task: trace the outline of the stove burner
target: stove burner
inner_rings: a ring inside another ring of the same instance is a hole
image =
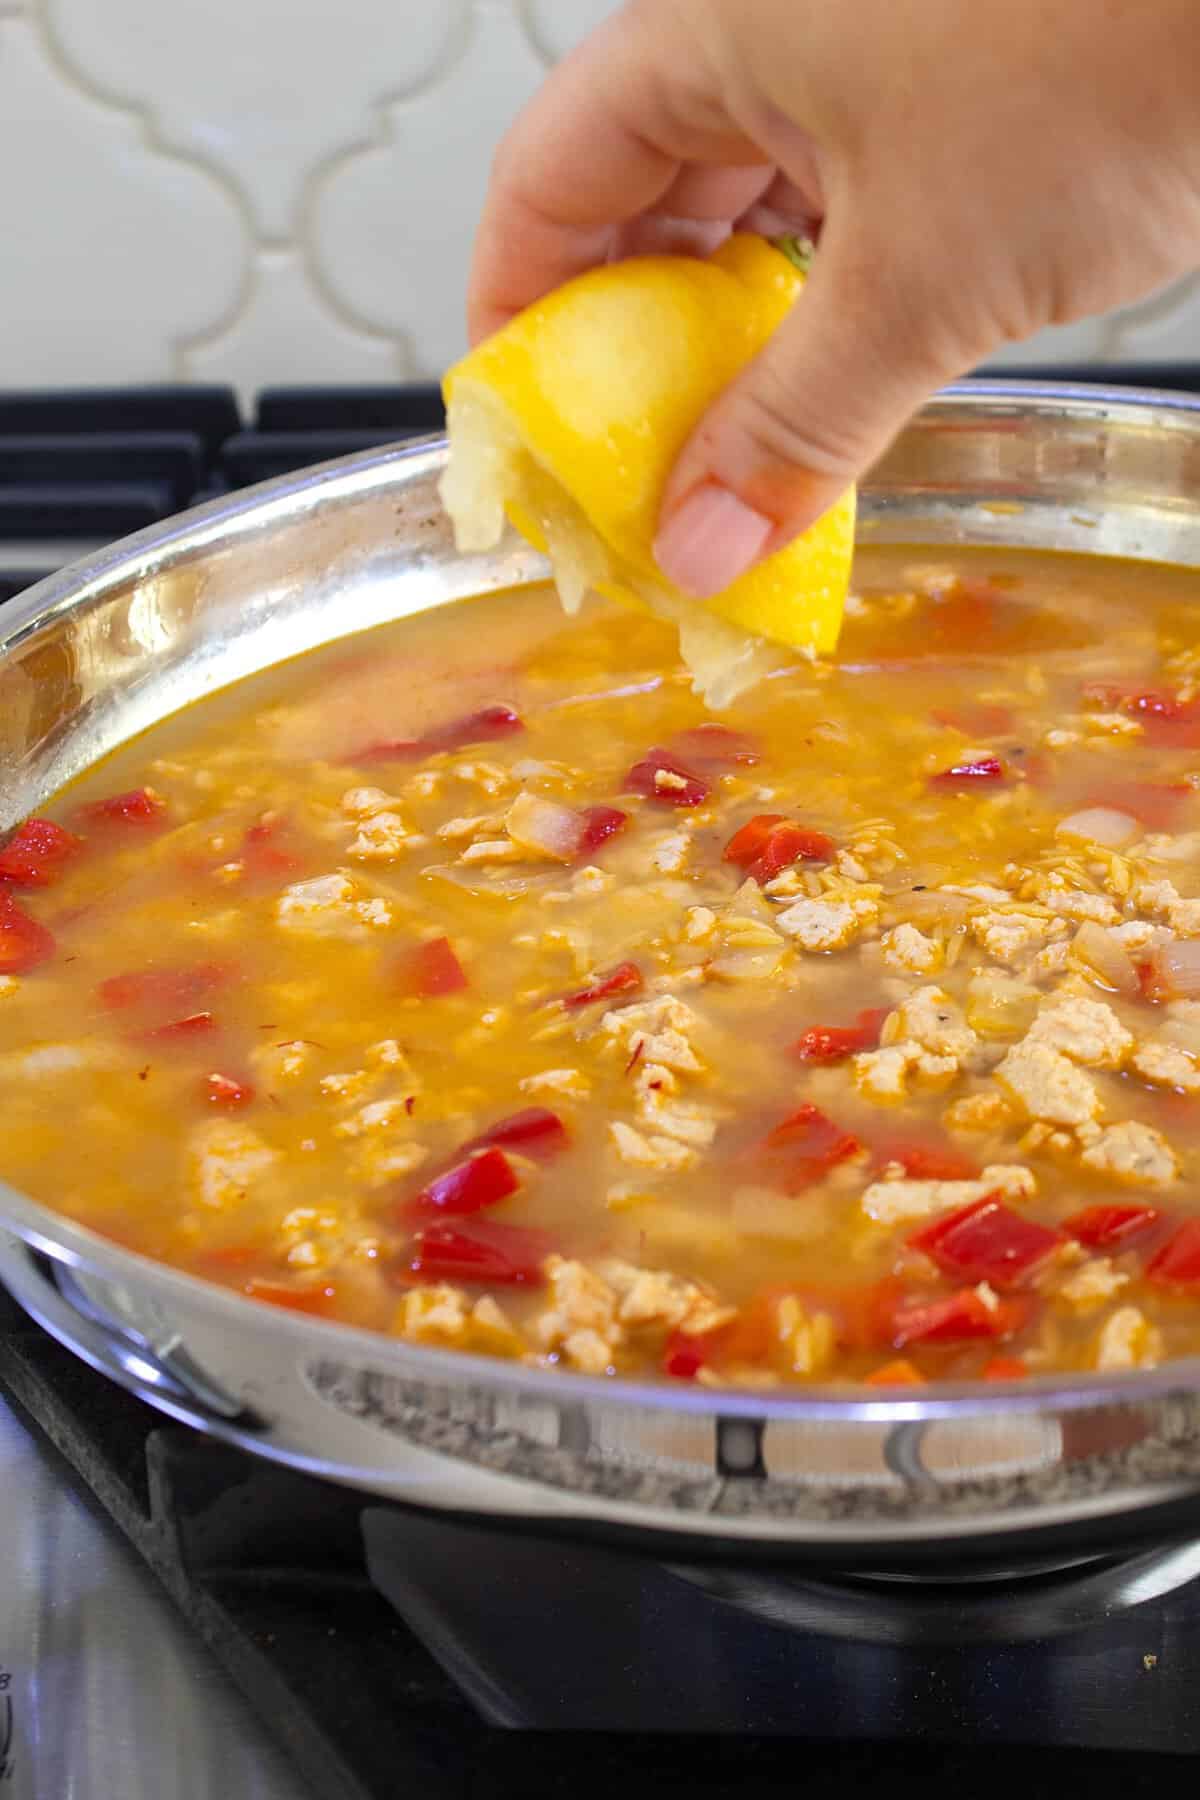
[[[672,1573],[715,1599],[776,1627],[888,1645],[1018,1643],[1049,1639],[1084,1630],[1181,1589],[1200,1576],[1200,1544],[1190,1543],[1123,1558],[1090,1557],[1064,1563],[1045,1560],[985,1571],[924,1573],[886,1572],[817,1579],[772,1573],[767,1579],[752,1571],[672,1566]]]

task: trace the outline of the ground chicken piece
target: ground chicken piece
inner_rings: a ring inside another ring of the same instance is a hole
[[[1059,1051],[1045,1044],[1026,1039],[1009,1050],[996,1072],[996,1078],[1006,1093],[1032,1119],[1076,1127],[1095,1118],[1100,1111],[1100,1099],[1092,1080]]]
[[[524,1342],[492,1296],[482,1296],[472,1304],[464,1292],[446,1283],[413,1288],[400,1304],[395,1326],[396,1332],[410,1341],[475,1349],[496,1355],[518,1356],[524,1352]]]
[[[1100,1303],[1113,1297],[1130,1279],[1129,1275],[1117,1270],[1109,1257],[1098,1257],[1087,1260],[1079,1267],[1057,1288],[1056,1297],[1081,1310]]]
[[[1064,939],[1046,946],[1035,954],[1026,971],[1036,980],[1048,980],[1063,974],[1068,967],[1072,945]]]
[[[609,1125],[610,1137],[620,1159],[630,1166],[668,1173],[679,1172],[693,1167],[698,1159],[696,1150],[665,1135],[646,1136],[622,1121],[612,1121]]]
[[[948,1130],[981,1133],[1002,1131],[1013,1121],[1011,1108],[1003,1096],[991,1090],[987,1090],[962,1097],[951,1104],[942,1115],[942,1121]]]
[[[523,1093],[539,1093],[548,1092],[579,1100],[587,1099],[591,1091],[590,1079],[578,1069],[565,1067],[548,1069],[520,1080],[518,1086]]]
[[[270,1147],[259,1134],[245,1124],[231,1120],[211,1120],[199,1127],[192,1133],[186,1153],[190,1186],[198,1203],[209,1210],[224,1210],[238,1206],[251,1190],[274,1170],[281,1160],[279,1151]]]
[[[1095,1368],[1101,1371],[1113,1371],[1154,1366],[1162,1356],[1162,1338],[1137,1307],[1123,1306],[1110,1315],[1098,1335],[1095,1354]]]
[[[471,844],[461,853],[460,862],[470,865],[511,862],[524,859],[526,854],[518,844],[508,838],[481,840]]]
[[[352,818],[364,818],[393,808],[399,804],[399,799],[380,788],[363,786],[347,790],[343,795],[340,802],[342,811]]]
[[[877,1223],[892,1225],[930,1216],[974,1203],[990,1196],[1012,1199],[1029,1198],[1036,1190],[1036,1181],[1031,1171],[1022,1165],[988,1165],[978,1178],[963,1180],[919,1180],[904,1178],[874,1182],[862,1193],[861,1204],[863,1212]]]
[[[960,1067],[954,1057],[932,1055],[915,1042],[906,1041],[876,1051],[861,1053],[854,1058],[854,1076],[856,1084],[865,1097],[879,1103],[898,1101],[906,1097],[910,1075],[929,1085],[943,1084],[953,1079]]]
[[[318,1085],[322,1094],[340,1100],[351,1101],[363,1093],[372,1081],[372,1076],[366,1069],[360,1069],[355,1071],[331,1074],[322,1078]]]
[[[493,834],[503,829],[505,816],[502,812],[488,815],[464,816],[452,818],[436,829],[435,836],[439,841],[458,842],[473,838],[485,832]]]
[[[639,1094],[648,1091],[664,1096],[677,1093],[680,1085],[678,1078],[672,1070],[660,1064],[639,1060],[633,1072],[634,1087]]]
[[[301,1040],[291,1040],[257,1047],[251,1054],[250,1061],[255,1071],[263,1081],[271,1085],[298,1080],[303,1076],[311,1059],[311,1046]]]
[[[333,1135],[340,1138],[355,1138],[365,1134],[389,1129],[406,1121],[409,1113],[406,1099],[386,1099],[368,1103],[347,1119],[334,1126]]]
[[[977,1035],[967,1023],[960,1007],[939,987],[932,985],[916,989],[885,1022],[883,1034],[885,1043],[913,1042],[934,1056],[952,1058],[959,1064],[977,1047]]]
[[[551,1303],[534,1323],[535,1338],[547,1351],[560,1354],[569,1365],[594,1375],[608,1372],[614,1353],[625,1335],[616,1315],[617,1298],[614,1290],[581,1262],[551,1255],[542,1266],[551,1291]]]
[[[392,861],[402,854],[408,843],[410,834],[402,818],[393,811],[379,811],[360,823],[357,835],[348,848],[348,855],[362,861]]]
[[[817,952],[844,948],[857,938],[863,930],[874,924],[878,916],[878,904],[866,898],[855,901],[804,899],[798,900],[778,915],[776,921],[779,931],[792,938],[805,950]]]
[[[710,907],[694,906],[687,909],[684,916],[684,939],[689,942],[704,942],[710,939],[717,922],[717,915]]]
[[[653,843],[650,856],[650,864],[657,873],[676,874],[685,870],[693,839],[688,831],[681,829],[661,836]]]
[[[1089,1168],[1133,1185],[1157,1188],[1169,1186],[1178,1175],[1178,1162],[1174,1152],[1162,1134],[1152,1127],[1137,1121],[1127,1121],[1106,1127],[1084,1150],[1081,1161]]]
[[[1118,712],[1094,712],[1081,715],[1081,721],[1086,732],[1092,735],[1139,736],[1143,734],[1143,726],[1140,721]]]
[[[779,1301],[775,1316],[776,1343],[790,1373],[802,1375],[818,1375],[830,1367],[837,1345],[837,1333],[834,1319],[829,1314],[818,1312],[809,1314],[794,1295],[787,1295]]]
[[[699,1072],[703,1066],[689,1039],[689,1034],[700,1024],[696,1014],[673,995],[666,994],[604,1014],[599,1030],[614,1040],[626,1059],[640,1051],[645,1059],[685,1073]]]
[[[1156,937],[1158,928],[1143,920],[1130,920],[1110,928],[1109,934],[1125,951],[1138,951],[1146,948]]]
[[[1118,1069],[1135,1041],[1108,1003],[1081,996],[1056,997],[1041,1009],[1024,1040],[1025,1044],[1042,1044],[1060,1052],[1074,1062],[1091,1067]]]
[[[1104,896],[1071,886],[1063,875],[1056,873],[1045,876],[1036,886],[1036,898],[1054,913],[1076,921],[1091,921],[1104,926],[1115,924],[1120,916],[1119,910],[1112,900]]]
[[[1148,1039],[1135,1050],[1131,1059],[1132,1068],[1152,1083],[1175,1088],[1186,1093],[1200,1092],[1200,1067],[1194,1054],[1181,1046],[1164,1040]]]
[[[466,760],[449,766],[446,772],[464,782],[478,787],[489,796],[496,796],[515,785],[515,776],[505,767],[480,760]]]
[[[909,923],[903,923],[885,934],[880,942],[884,961],[889,967],[906,974],[919,975],[930,974],[940,967],[944,959],[942,946]]]
[[[630,1264],[613,1260],[602,1265],[598,1272],[619,1296],[618,1319],[623,1325],[635,1327],[646,1325],[669,1330],[680,1328],[694,1335],[712,1330],[736,1316],[736,1309],[721,1304],[710,1292],[691,1281],[664,1271],[642,1270]]]
[[[1171,881],[1162,880],[1156,882],[1144,883],[1138,888],[1135,898],[1140,909],[1155,916],[1164,918],[1172,931],[1185,938],[1200,937],[1200,899],[1183,899]]]
[[[377,1133],[360,1138],[355,1145],[351,1174],[370,1188],[382,1187],[412,1173],[429,1160],[430,1150],[411,1138]]]
[[[391,925],[391,910],[382,899],[361,899],[356,885],[340,872],[294,884],[286,888],[276,903],[275,916],[281,928],[298,934],[355,937],[365,936],[369,928]]]
[[[1058,938],[1065,937],[1068,929],[1065,920],[1017,911],[1003,913],[990,910],[979,914],[971,920],[971,930],[982,949],[996,961],[1009,965]]]
[[[368,1047],[365,1053],[366,1061],[370,1066],[402,1072],[406,1079],[412,1080],[413,1076],[407,1055],[399,1042],[394,1039],[384,1039]]]
[[[660,1089],[646,1088],[638,1095],[637,1116],[640,1124],[652,1133],[660,1133],[681,1143],[701,1149],[710,1145],[716,1136],[717,1120],[711,1111],[694,1103],[668,1101]]]

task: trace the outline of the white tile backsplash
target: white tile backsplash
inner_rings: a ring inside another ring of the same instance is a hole
[[[267,382],[370,381],[438,374],[463,347],[462,306],[471,235],[495,141],[546,68],[614,8],[615,0],[0,0],[0,386],[34,386],[178,379],[231,381],[247,394]],[[1138,306],[1060,330],[1009,352],[1006,360],[1200,357],[1200,276]]]

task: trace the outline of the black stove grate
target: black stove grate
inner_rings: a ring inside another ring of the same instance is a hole
[[[89,549],[157,522],[192,504],[318,462],[443,429],[445,412],[435,383],[368,387],[291,387],[262,390],[247,420],[231,387],[207,386],[0,392],[0,603]],[[1008,377],[1095,381],[1200,392],[1200,363],[1027,367],[994,371]]]

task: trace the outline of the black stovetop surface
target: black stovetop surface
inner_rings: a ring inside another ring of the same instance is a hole
[[[929,1779],[978,1782],[981,1748],[999,1780],[1086,1782],[1090,1796],[1140,1794],[1193,1771],[1200,1746],[1200,1580],[1072,1631],[1034,1637],[1021,1626],[1069,1576],[1008,1588],[1002,1599],[1014,1636],[978,1629],[978,1604],[946,1590],[920,1594],[919,1615],[945,1607],[937,1630],[919,1629],[904,1593],[883,1600],[885,1627],[822,1629],[836,1582],[785,1580],[786,1603],[819,1620],[804,1628],[768,1623],[707,1594],[683,1573],[624,1552],[433,1518],[279,1469],[170,1424],[93,1372],[32,1324],[0,1288],[0,1392],[57,1447],[82,1488],[117,1522],[322,1800],[495,1800],[576,1794],[582,1785],[723,1794],[926,1789]]]
[[[263,1463],[166,1423],[45,1336],[0,1289],[0,1392],[63,1453],[67,1470],[127,1535],[323,1800],[574,1795],[591,1784],[706,1794],[894,1791],[979,1780],[981,1746],[998,1781],[1086,1783],[1090,1795],[1137,1794],[1194,1771],[1200,1738],[1200,1579],[1192,1579],[1135,1608],[1074,1608],[1070,1575],[999,1586],[981,1600],[947,1588],[908,1594],[791,1575],[755,1577],[756,1612],[738,1587],[733,1605],[681,1572],[625,1551],[498,1531],[390,1506]],[[0,602],[80,549],[155,521],[195,501],[323,458],[439,428],[437,391],[429,387],[277,390],[260,396],[249,425],[227,388],[0,395]],[[1018,373],[1200,390],[1200,365],[1022,371]]]

